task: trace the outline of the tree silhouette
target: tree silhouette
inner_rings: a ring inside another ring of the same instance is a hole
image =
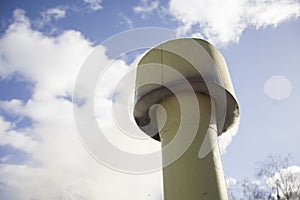
[[[270,155],[262,162],[258,163],[257,176],[257,181],[251,181],[247,179],[237,183],[239,192],[229,189],[230,199],[233,200],[283,200],[300,200],[300,166],[291,165],[291,156],[289,155],[285,157],[278,155]]]
[[[261,163],[257,175],[262,178],[266,180],[272,189],[276,194],[277,199],[296,200],[300,200],[300,168],[296,166],[290,166],[291,157],[290,155],[283,157],[279,155],[274,156],[269,156]]]

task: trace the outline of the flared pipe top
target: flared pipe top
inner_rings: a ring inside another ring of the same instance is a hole
[[[177,92],[191,92],[209,95],[214,101],[217,122],[218,136],[232,127],[236,121],[239,115],[239,109],[232,83],[225,60],[219,51],[212,45],[204,40],[193,38],[184,38],[167,41],[151,49],[143,56],[138,64],[136,77],[134,117],[139,127],[146,133],[155,139],[159,140],[157,123],[151,121],[151,106],[160,102],[164,98]]]

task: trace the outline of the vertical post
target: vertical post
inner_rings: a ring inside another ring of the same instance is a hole
[[[176,161],[163,169],[164,189],[164,200],[180,200],[184,199],[193,200],[203,200],[207,199],[220,200],[228,200],[227,188],[222,166],[218,145],[212,136],[209,138],[212,149],[203,159],[198,156],[200,147],[206,135],[217,135],[215,115],[212,111],[211,106],[211,99],[208,95],[198,94],[197,97],[199,103],[200,117],[200,121],[191,120],[186,124],[180,124],[186,132],[183,134],[189,134],[190,127],[195,125],[199,126],[197,134],[193,142],[186,152]],[[180,112],[180,107],[176,97],[173,95],[166,98],[160,103],[165,109],[167,113],[167,117],[165,123],[163,123],[165,115],[160,110],[156,111],[156,119],[159,127],[161,127],[160,135],[162,148],[170,142],[178,131],[178,128],[182,118],[190,116],[183,116]],[[184,103],[189,104],[192,97],[189,93],[182,93],[182,98],[185,100]],[[163,162],[167,158],[172,156],[162,150],[162,156]],[[193,112],[192,110],[185,113]]]

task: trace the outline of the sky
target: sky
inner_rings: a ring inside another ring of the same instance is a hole
[[[240,117],[239,126],[221,136],[220,145],[225,174],[228,179],[241,180],[245,178],[254,178],[258,162],[262,161],[269,155],[279,154],[284,156],[290,153],[293,157],[292,165],[300,165],[300,154],[298,122],[300,115],[300,81],[299,77],[300,27],[300,0],[230,0],[225,2],[218,0],[164,0],[160,1],[140,0],[132,1],[112,0],[16,1],[0,0],[0,174],[0,199],[20,199],[24,200],[41,199],[49,200],[54,199],[70,200],[89,199],[162,199],[162,175],[160,170],[150,173],[132,174],[102,163],[94,157],[77,132],[73,109],[85,108],[85,101],[73,95],[79,74],[86,63],[101,66],[109,66],[99,82],[98,78],[95,100],[95,113],[98,123],[102,125],[109,141],[125,151],[145,154],[159,150],[160,143],[148,138],[140,142],[125,137],[114,122],[112,108],[117,99],[132,88],[118,85],[124,76],[130,73],[143,53],[168,37],[195,37],[207,40],[216,46],[223,55],[227,63],[235,89],[240,108]],[[108,156],[104,147],[96,143],[92,150]],[[130,50],[124,54],[115,54],[124,47]],[[87,88],[82,88],[83,96]],[[121,39],[122,43],[113,43]]]

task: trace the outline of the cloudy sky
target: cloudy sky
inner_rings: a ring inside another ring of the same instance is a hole
[[[110,0],[89,0],[19,1],[1,0],[0,5],[0,158],[0,199],[20,199],[24,200],[41,199],[45,200],[60,199],[64,200],[95,199],[162,199],[162,184],[161,171],[139,175],[119,172],[101,164],[86,151],[77,134],[74,119],[72,97],[77,76],[89,55],[97,49],[97,63],[103,66],[111,65],[97,91],[95,108],[98,121],[110,134],[105,136],[115,145],[129,152],[147,153],[159,149],[159,143],[151,140],[133,141],[121,135],[119,129],[112,123],[111,108],[116,94],[114,87],[122,76],[130,71],[147,47],[126,55],[110,56],[108,47],[104,41],[121,32],[147,27],[167,28],[178,37],[196,37],[206,39],[218,47],[226,59],[235,88],[241,111],[240,125],[237,133],[232,131],[220,141],[223,163],[226,177],[240,180],[247,177],[253,177],[257,163],[270,154],[277,154],[285,155],[289,153],[293,156],[293,164],[300,165],[299,125],[300,111],[300,66],[299,62],[300,42],[300,0],[231,0],[227,1],[215,0],[165,0],[161,1],[139,0],[134,1]],[[138,34],[135,39],[153,37],[148,35]],[[98,145],[96,150],[105,154],[105,149]],[[80,107],[80,102],[76,102],[74,106]]]

